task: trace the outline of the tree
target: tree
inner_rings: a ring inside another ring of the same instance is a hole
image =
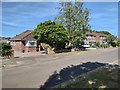
[[[13,54],[11,49],[12,49],[11,45],[7,43],[0,43],[0,48],[1,46],[0,50],[1,56],[4,57],[10,58]]]
[[[119,47],[120,45],[120,41],[117,41],[116,45]]]
[[[98,33],[102,33],[108,35],[113,35],[109,32],[107,31],[95,31]]]
[[[34,29],[33,33],[33,37],[37,39],[38,41],[39,42],[48,44],[53,48],[58,49],[66,47],[65,46],[65,42],[68,42],[69,38],[69,33],[68,32],[62,25],[55,22],[53,22],[49,20],[50,21],[47,21],[43,23],[38,24],[36,28]]]
[[[77,0],[74,4],[71,0],[70,2],[60,2],[59,14],[55,19],[56,21],[60,23],[67,29],[70,34],[70,43],[72,43],[72,46],[75,47],[77,43],[78,44],[79,42],[83,42],[83,41],[86,37],[86,32],[90,27],[88,23],[89,21],[89,11],[88,9],[83,7],[83,3],[81,2],[77,2]]]
[[[114,40],[116,40],[116,37],[113,35],[109,35],[105,38],[105,42],[106,41],[111,45]]]

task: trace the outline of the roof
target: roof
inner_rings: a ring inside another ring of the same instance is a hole
[[[17,35],[9,40],[11,40],[11,41],[24,40],[37,40],[32,37],[32,32],[34,31],[30,30],[27,30],[23,32],[18,35]]]
[[[95,35],[104,36],[108,36],[106,34],[94,32],[88,32],[85,34],[90,35],[92,35],[97,36]]]
[[[101,33],[97,33],[101,36],[106,36],[108,35]]]
[[[95,32],[86,32],[87,35],[91,35],[96,36],[97,33]]]

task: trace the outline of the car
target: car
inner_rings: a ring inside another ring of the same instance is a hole
[[[89,44],[88,44],[81,45],[85,48],[90,48],[90,45]]]

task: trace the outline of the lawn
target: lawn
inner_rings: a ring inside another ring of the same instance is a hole
[[[8,66],[12,66],[16,65],[16,62],[0,62],[0,68]]]
[[[102,68],[90,73],[91,74],[86,75],[82,77],[80,77],[75,81],[68,84],[62,86],[61,88],[118,88],[118,86],[120,82],[118,79],[119,79],[120,73],[118,73],[120,70],[120,68],[117,66],[110,66]]]

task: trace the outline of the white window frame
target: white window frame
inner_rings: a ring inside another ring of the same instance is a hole
[[[14,41],[13,40],[10,44],[13,46],[16,46],[16,42]]]
[[[36,47],[37,45],[37,41],[26,41],[26,42],[25,46],[32,47]],[[30,45],[30,42],[34,42],[35,44],[34,45]]]

